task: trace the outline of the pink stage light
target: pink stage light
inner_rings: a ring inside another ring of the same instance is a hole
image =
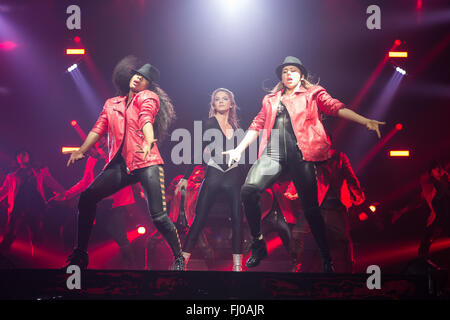
[[[18,46],[17,45],[15,42],[10,41],[5,41],[0,43],[0,50],[9,51],[14,49]]]

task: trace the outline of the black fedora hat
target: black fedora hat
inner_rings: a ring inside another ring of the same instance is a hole
[[[308,71],[307,70],[302,63],[297,57],[292,56],[288,56],[284,59],[283,63],[276,68],[276,73],[279,79],[281,79],[281,76],[282,70],[285,66],[292,65],[298,67],[306,79],[308,75]]]
[[[160,78],[160,74],[159,70],[155,67],[148,63],[139,68],[138,70],[132,69],[133,74],[137,74],[136,73],[141,75],[149,81],[152,82],[158,82]]]

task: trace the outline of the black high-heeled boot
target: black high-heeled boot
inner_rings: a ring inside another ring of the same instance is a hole
[[[262,260],[267,257],[267,248],[266,243],[264,239],[258,240],[260,239],[253,239],[251,249],[252,249],[250,257],[246,263],[247,268],[252,268],[258,266],[261,261]]]
[[[309,224],[312,235],[313,235],[322,257],[323,265],[323,272],[328,273],[335,273],[334,268],[331,257],[326,234],[326,230],[324,221],[319,208],[318,207],[305,210],[305,216]]]
[[[185,271],[185,260],[182,254],[176,256],[172,266],[170,270],[175,271]]]
[[[88,253],[87,252],[80,249],[76,248],[66,261],[67,265],[63,268],[66,268],[71,265],[76,265],[81,269],[83,270],[87,268],[89,261]]]

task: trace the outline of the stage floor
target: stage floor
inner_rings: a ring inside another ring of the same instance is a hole
[[[89,299],[150,300],[300,300],[323,299],[382,299],[387,300],[424,299],[448,299],[448,296],[429,294],[429,282],[426,276],[418,275],[404,275],[386,274],[381,276],[381,289],[369,289],[367,285],[370,274],[317,274],[270,272],[191,271],[182,272],[170,271],[135,271],[113,270],[87,270],[80,273],[80,289],[69,289],[67,283],[75,284],[73,276],[62,269],[16,269],[0,271],[0,299],[13,300],[85,300]]]

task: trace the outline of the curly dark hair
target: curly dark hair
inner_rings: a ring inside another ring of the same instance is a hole
[[[158,95],[160,102],[160,108],[153,125],[155,138],[158,140],[158,144],[166,138],[170,126],[176,118],[176,114],[171,100],[165,91],[161,89],[158,83],[151,81],[148,89],[154,92]],[[123,96],[127,95],[130,89],[129,87],[129,83],[134,73],[132,70],[138,68],[143,65],[140,59],[133,55],[129,55],[119,61],[115,67],[113,73],[112,80],[118,95]]]

